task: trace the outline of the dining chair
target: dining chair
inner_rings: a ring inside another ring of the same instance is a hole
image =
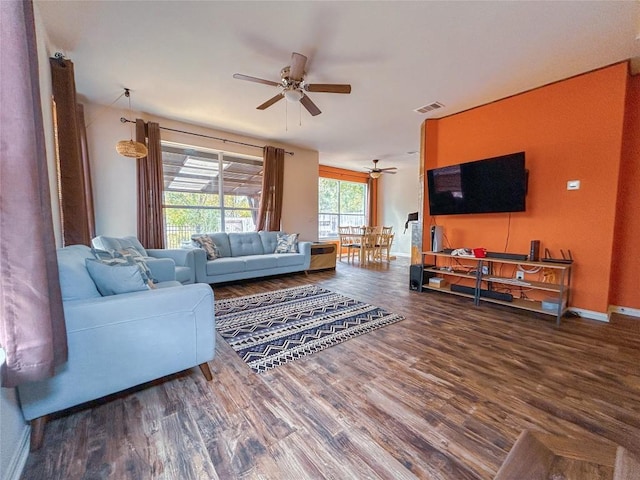
[[[347,260],[349,260],[350,255],[353,248],[354,241],[352,231],[352,227],[348,226],[339,226],[338,229],[340,245],[339,252],[339,261],[342,261],[343,253],[343,249],[346,249],[347,253]]]
[[[351,229],[351,248],[349,251],[348,260],[354,263],[356,251],[358,254],[358,259],[361,264],[365,261],[366,239],[367,231],[367,227],[357,227],[353,226]]]
[[[390,260],[390,252],[394,237],[394,233],[388,234],[381,233],[378,237],[375,254],[375,258],[381,261],[384,253],[387,262],[391,261]]]

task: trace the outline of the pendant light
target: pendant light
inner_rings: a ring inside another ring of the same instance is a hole
[[[124,140],[117,142],[116,149],[119,154],[126,157],[139,159],[147,156],[148,152],[147,147],[142,143],[133,140],[133,122],[130,129],[131,136],[130,140]],[[125,97],[127,97],[129,102],[129,117],[131,117],[131,105],[130,92],[128,88],[125,88]]]

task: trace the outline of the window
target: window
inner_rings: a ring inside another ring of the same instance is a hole
[[[263,158],[205,149],[163,142],[162,149],[164,184],[164,196],[163,205],[165,232],[165,240],[167,248],[178,248],[184,242],[190,242],[192,234],[199,233],[255,231],[255,227],[262,186]]]
[[[343,181],[320,177],[319,182],[319,238],[338,238],[338,226],[361,226],[366,224],[366,212],[367,184]]]

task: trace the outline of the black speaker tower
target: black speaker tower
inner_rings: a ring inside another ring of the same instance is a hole
[[[529,261],[539,261],[540,259],[540,241],[538,240],[533,240],[532,239],[530,248]]]

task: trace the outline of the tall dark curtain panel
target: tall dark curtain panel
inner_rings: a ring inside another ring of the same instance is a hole
[[[89,156],[85,123],[84,108],[82,104],[77,104],[76,108],[77,116],[77,120],[79,128],[79,134],[82,165],[85,191],[84,192],[84,199],[86,212],[86,216],[90,238],[95,237],[95,217],[93,199],[91,173]]]
[[[377,207],[378,179],[369,178],[367,182],[367,199],[368,205],[367,226],[377,226]]]
[[[91,227],[94,223],[93,212],[88,210],[88,201],[92,205],[90,185],[87,181],[88,174],[88,162],[83,157],[83,137],[86,146],[86,136],[84,124],[78,117],[78,106],[76,100],[76,93],[73,62],[67,59],[51,58],[50,62],[52,78],[52,86],[56,112],[57,128],[57,145],[59,166],[61,207],[63,241],[65,245],[79,244],[90,245],[93,234]]]
[[[36,40],[32,5],[30,1],[4,0],[0,2],[0,44],[0,104],[0,251],[0,345],[5,349],[7,357],[2,380],[2,386],[13,387],[26,382],[44,379],[52,375],[55,367],[67,361],[67,344],[57,266],[40,98]]]
[[[164,184],[163,175],[160,128],[158,123],[152,122],[145,124],[143,120],[136,119],[136,141],[145,144],[148,149],[148,156],[137,160],[138,193],[137,197],[138,215],[137,232],[139,240],[145,248],[165,248],[162,204]]]
[[[277,231],[280,230],[283,198],[284,158],[285,153],[284,149],[268,146],[263,148],[263,170],[262,193],[258,214],[257,230]]]

